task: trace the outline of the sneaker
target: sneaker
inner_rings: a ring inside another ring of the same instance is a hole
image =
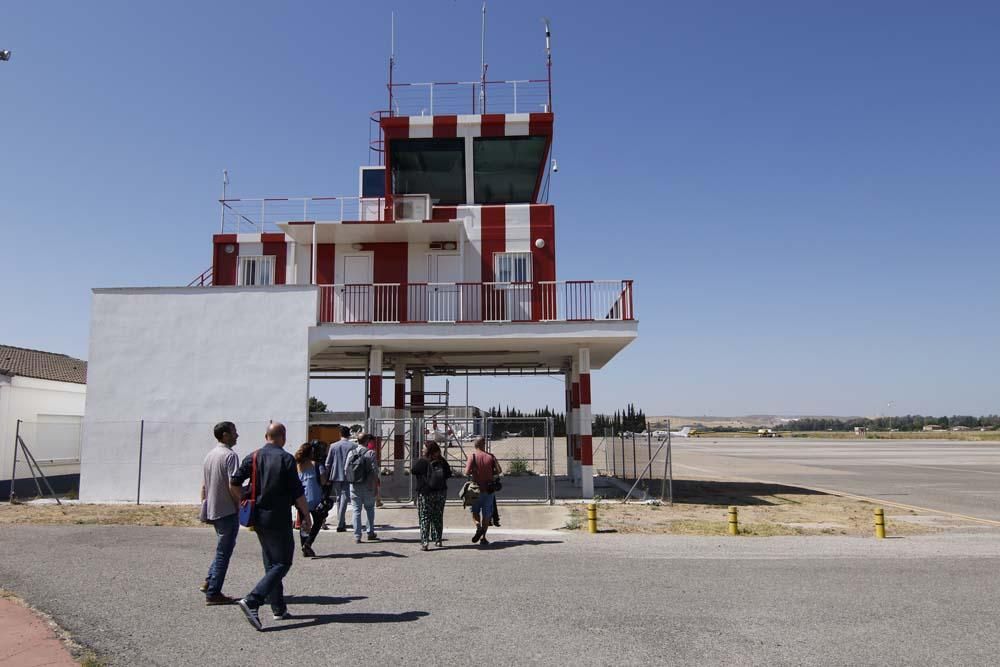
[[[483,535],[483,531],[482,527],[477,527],[474,535],[472,538],[472,543],[478,543]]]
[[[346,532],[347,528],[344,526],[339,526],[336,528],[336,532]]]
[[[427,551],[429,550],[429,546],[427,542],[421,542],[421,547],[420,547],[422,551]]]
[[[375,532],[368,532],[367,537],[368,541],[377,541],[380,539],[379,538]]]
[[[199,586],[199,591],[203,593],[207,591],[209,584],[209,580],[205,579],[203,583]]]
[[[260,631],[264,630],[259,616],[258,609],[249,605],[248,601],[244,598],[239,600],[237,603],[248,621],[256,630]]]
[[[302,546],[302,553],[303,557],[311,558],[317,556],[313,549],[309,546]]]
[[[276,613],[271,614],[274,621],[288,620],[294,618],[292,614],[286,610],[280,614]]]
[[[480,546],[489,546],[490,542],[485,538],[487,537],[482,537],[479,542]]]
[[[355,542],[356,544],[360,544],[362,542],[362,538],[359,536],[355,536]]]
[[[321,530],[328,531],[331,529],[329,525],[330,524],[324,523],[321,528]]]
[[[229,605],[235,603],[237,599],[220,593],[219,594],[209,595],[206,596],[206,605],[208,606]]]
[[[442,548],[443,546],[443,542],[440,540],[439,540],[435,542],[435,546],[439,548]]]

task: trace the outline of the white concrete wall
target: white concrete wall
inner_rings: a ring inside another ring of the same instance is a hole
[[[241,456],[263,444],[263,432],[270,419],[287,424],[289,449],[304,441],[307,435],[308,367],[308,335],[316,320],[317,288],[309,286],[278,286],[266,288],[215,287],[94,290],[81,477],[82,501],[135,501],[137,492],[140,420],[144,420],[141,500],[145,501],[197,502],[201,481],[201,464],[207,450],[215,445],[211,427],[220,420],[234,421],[241,436],[236,451]]]
[[[9,480],[12,471],[14,443],[18,419],[22,420],[21,436],[36,459],[78,458],[79,454],[79,419],[84,414],[86,385],[15,376],[10,378],[0,375],[0,480]],[[79,465],[45,466],[41,470],[47,475],[78,474]],[[21,479],[30,477],[29,469],[20,455],[16,478]]]

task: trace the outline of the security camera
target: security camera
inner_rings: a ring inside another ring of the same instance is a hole
[[[11,56],[11,52],[8,50],[0,50],[0,61],[9,61]]]
[[[552,161],[552,172],[558,172],[558,166],[557,162],[554,158]]]

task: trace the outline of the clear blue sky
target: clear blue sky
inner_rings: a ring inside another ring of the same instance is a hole
[[[488,60],[492,78],[529,78],[544,74],[542,15],[553,19],[557,159],[551,199],[556,204],[559,278],[635,278],[641,339],[594,378],[595,408],[608,411],[631,399],[651,414],[1000,413],[1000,6],[996,3],[645,3],[493,1],[489,8]],[[400,80],[475,79],[479,60],[479,2],[438,0],[424,3],[104,2],[6,2],[0,10],[0,47],[13,50],[12,61],[0,64],[0,342],[87,356],[91,287],[185,284],[210,264],[210,238],[217,226],[221,169],[229,168],[235,196],[343,194],[356,190],[356,166],[366,162],[367,113],[384,105],[390,9],[397,9]],[[551,379],[473,382],[473,402],[528,407],[561,402],[561,385]],[[341,393],[324,388],[321,394],[339,403]]]

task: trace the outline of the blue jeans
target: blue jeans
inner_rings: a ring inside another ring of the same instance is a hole
[[[360,538],[362,534],[362,528],[361,509],[364,508],[367,517],[368,531],[369,535],[374,532],[375,493],[373,489],[363,485],[351,485],[350,495],[353,511],[353,523],[354,533],[357,538]]]
[[[332,486],[331,497],[338,501],[337,514],[338,521],[337,526],[338,529],[346,528],[346,512],[350,502],[350,485],[347,481],[341,482],[333,481]]]
[[[473,515],[480,514],[483,525],[488,525],[493,515],[493,511],[495,494],[481,493],[478,498],[471,506],[471,512]]]
[[[209,568],[207,577],[208,585],[206,592],[207,597],[221,593],[231,557],[238,535],[239,530],[238,513],[211,521],[217,535],[217,543],[215,556]]]
[[[271,526],[256,524],[255,531],[261,546],[265,574],[259,581],[246,599],[250,607],[257,608],[266,602],[270,604],[272,611],[276,614],[283,614],[287,609],[283,595],[283,578],[291,568],[295,546],[290,520],[287,525]]]

